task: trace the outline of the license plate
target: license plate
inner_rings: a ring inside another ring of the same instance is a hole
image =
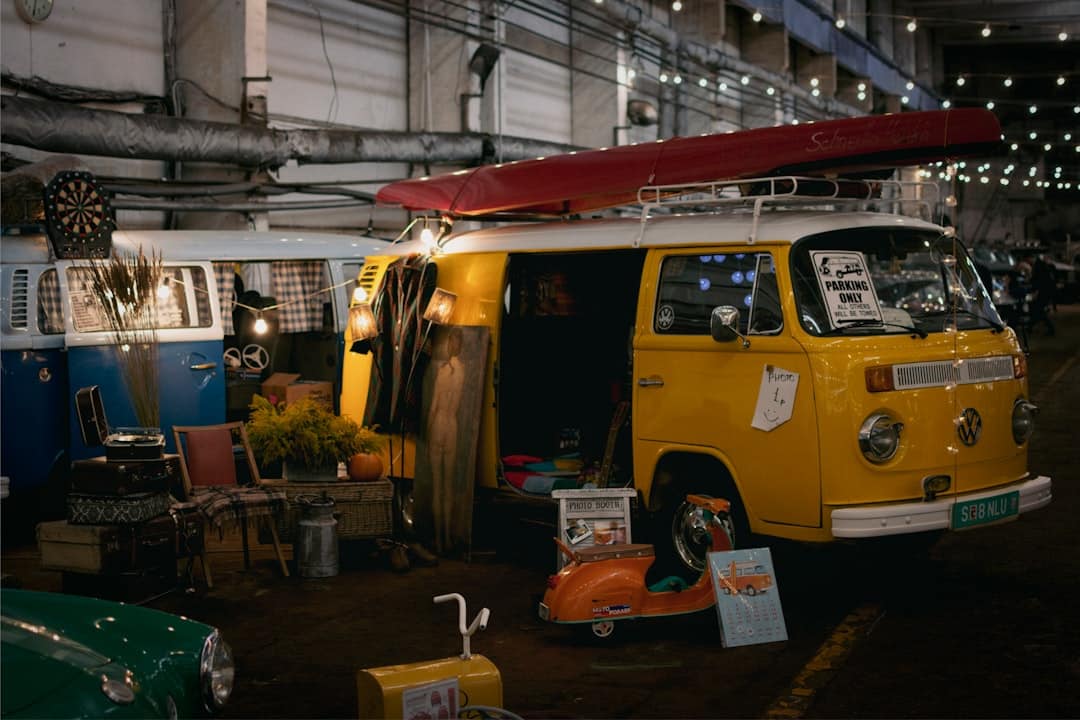
[[[541,620],[548,621],[550,616],[550,610],[548,606],[541,601],[538,606],[538,613]]]
[[[1019,513],[1019,491],[1013,491],[1002,494],[975,500],[958,501],[953,505],[952,520],[952,529],[957,530],[993,523],[1016,517]]]

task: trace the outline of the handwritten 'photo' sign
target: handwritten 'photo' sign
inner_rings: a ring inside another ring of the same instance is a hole
[[[752,427],[766,431],[770,431],[791,419],[799,380],[798,373],[767,364],[763,370],[755,412],[752,421]]]
[[[862,254],[857,252],[829,251],[811,251],[810,254],[825,304],[833,327],[839,327],[854,321],[872,321],[881,322],[882,318],[874,286]]]

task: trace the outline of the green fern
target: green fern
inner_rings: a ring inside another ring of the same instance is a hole
[[[297,462],[310,469],[322,467],[346,461],[353,455],[360,453],[376,453],[382,450],[384,440],[374,429],[362,426],[351,418],[335,415],[326,404],[311,397],[304,397],[287,404],[282,402],[276,406],[262,396],[254,395],[250,406],[251,415],[246,428],[253,451],[261,465],[280,461]]]

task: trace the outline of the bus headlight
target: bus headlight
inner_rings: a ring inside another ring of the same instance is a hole
[[[1038,413],[1038,407],[1023,398],[1018,398],[1014,404],[1012,415],[1012,432],[1014,440],[1018,445],[1024,444],[1032,435],[1034,428],[1034,423],[1035,417]]]
[[[862,425],[858,435],[859,445],[865,457],[872,462],[877,463],[885,462],[894,456],[899,446],[901,432],[904,427],[902,423],[883,413],[876,413],[869,416]]]
[[[230,647],[221,637],[216,629],[205,641],[200,660],[200,677],[204,702],[208,711],[215,713],[225,704],[231,694],[234,678],[234,663]]]

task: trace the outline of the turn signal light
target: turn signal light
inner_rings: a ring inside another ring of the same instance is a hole
[[[1027,363],[1026,356],[1022,354],[1012,355],[1014,378],[1019,379],[1026,377],[1027,373]]]
[[[870,367],[865,370],[865,380],[867,391],[872,393],[879,392],[891,391],[895,389],[892,365]]]

